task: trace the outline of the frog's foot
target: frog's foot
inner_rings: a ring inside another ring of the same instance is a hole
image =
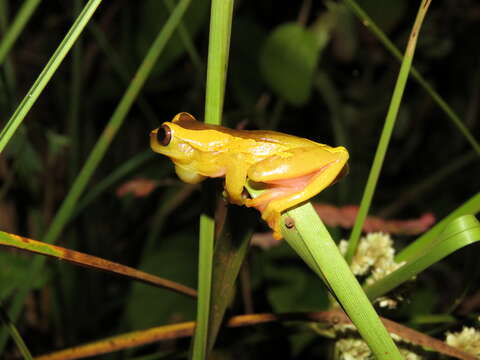
[[[258,209],[262,214],[262,218],[268,225],[273,231],[273,237],[277,240],[281,240],[283,237],[281,233],[280,223],[281,217],[281,212],[272,205],[271,200],[272,200],[271,196],[265,196],[269,194],[266,193],[254,199],[246,199],[245,205],[249,207],[254,207]]]
[[[272,209],[272,210],[267,209],[262,213],[262,217],[273,231],[273,237],[277,240],[281,240],[283,237],[281,231],[280,225],[281,217],[281,213],[277,211]]]

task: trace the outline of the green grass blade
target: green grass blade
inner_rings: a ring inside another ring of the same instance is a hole
[[[371,300],[378,298],[419,273],[428,267],[454,252],[466,246],[480,241],[480,222],[472,215],[464,215],[454,220],[447,225],[435,241],[431,243],[429,247],[422,250],[413,258],[400,268],[365,289],[365,291]]]
[[[191,1],[192,0],[181,0],[164,26],[158,35],[124,95],[86,162],[77,178],[55,216],[43,240],[44,242],[51,243],[55,242],[69,220],[80,196],[85,189],[93,173],[106,153],[110,144],[123,122],[135,99],[146,80],[161,53]],[[25,283],[22,289],[20,289],[12,303],[10,311],[10,317],[14,320],[17,318],[30,288],[30,283]],[[31,274],[30,279],[32,279],[36,273],[40,272],[45,260],[41,256],[34,259],[30,270]],[[5,334],[0,334],[0,352],[1,354],[7,338]]]
[[[41,0],[25,0],[19,10],[17,15],[0,43],[0,66],[3,65],[7,55],[20,34],[31,17],[39,4]]]
[[[349,241],[348,249],[346,255],[347,262],[350,263],[357,248],[364,222],[368,213],[387,149],[395,123],[410,69],[413,58],[416,45],[421,26],[429,6],[431,0],[422,0],[415,22],[412,29],[403,60],[392,97],[386,118],[373,163],[368,179],[356,220]]]
[[[411,73],[413,77],[426,91],[465,137],[477,154],[480,155],[480,145],[468,129],[463,123],[459,116],[443,99],[428,82],[418,71],[415,67],[411,67]],[[385,34],[359,5],[355,0],[344,0],[344,1],[361,21],[361,22],[373,32],[385,47],[395,58],[401,62],[404,60],[400,51],[389,39]]]
[[[209,41],[205,109],[205,122],[209,124],[221,124],[226,78],[233,11],[233,0],[212,0],[209,36]],[[197,317],[195,332],[193,340],[191,358],[195,360],[207,359],[210,310],[210,302],[212,287],[212,272],[214,249],[214,219],[204,212],[200,219],[200,240],[198,286]]]
[[[282,217],[282,232],[286,240],[292,247],[317,274],[323,278],[374,354],[377,359],[403,359],[390,336],[358,282],[350,270],[348,265],[338,249],[334,241],[309,202],[286,212]],[[289,226],[285,225],[286,220]]]
[[[16,130],[20,125],[48,83],[79,36],[99,5],[102,0],[90,0],[75,21],[65,37],[60,44],[22,101],[19,105],[14,113],[0,133],[0,153],[2,152],[14,134]]]
[[[34,360],[28,348],[22,338],[20,334],[14,324],[10,319],[3,306],[0,302],[0,321],[6,329],[15,343],[19,352],[25,360]]]
[[[448,224],[454,219],[461,216],[471,214],[477,214],[480,210],[480,193],[478,193],[456,209],[441,221],[400,252],[395,258],[395,262],[410,261],[420,253],[424,253],[425,249],[430,248],[431,245],[443,231]]]

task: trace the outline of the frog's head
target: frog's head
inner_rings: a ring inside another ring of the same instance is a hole
[[[195,148],[190,143],[191,136],[189,133],[190,131],[183,126],[185,121],[188,121],[198,123],[198,122],[194,117],[187,113],[180,113],[170,122],[165,122],[158,128],[153,130],[150,134],[150,144],[153,151],[167,156],[176,162],[187,163],[192,159],[195,154]]]
[[[226,149],[226,145],[230,140],[231,136],[226,132],[219,130],[223,128],[206,124],[197,120],[187,112],[183,112],[176,115],[171,122],[164,122],[159,128],[152,131],[150,135],[150,140],[151,148],[156,152],[167,156],[177,164],[181,164],[185,165],[193,161],[197,155],[210,153],[220,152]]]

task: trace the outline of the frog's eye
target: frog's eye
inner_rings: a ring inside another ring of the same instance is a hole
[[[164,146],[166,146],[170,143],[172,135],[172,132],[170,128],[166,125],[162,125],[159,129],[158,127],[157,135],[157,139],[158,143]]]

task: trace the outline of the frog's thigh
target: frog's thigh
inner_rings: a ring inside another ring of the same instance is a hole
[[[291,149],[282,153],[271,156],[257,163],[250,168],[248,172],[248,177],[252,180],[258,182],[268,182],[274,180],[290,179],[311,173],[321,168],[327,164],[343,156],[342,151],[335,151],[335,149],[319,146],[317,147],[304,147]]]
[[[248,164],[245,164],[241,161],[231,161],[227,167],[225,178],[225,189],[229,197],[229,201],[235,204],[242,205],[244,202],[242,195],[247,176]]]
[[[324,163],[322,167],[318,169],[318,174],[313,172],[312,177],[309,181],[304,184],[298,184],[298,191],[289,192],[286,196],[280,196],[276,198],[272,199],[265,210],[265,215],[269,216],[270,213],[281,212],[289,208],[299,204],[313,197],[322,191],[331,184],[332,184],[344,167],[347,160],[347,156],[342,156],[328,163]],[[295,179],[288,184],[291,186],[295,184]]]

